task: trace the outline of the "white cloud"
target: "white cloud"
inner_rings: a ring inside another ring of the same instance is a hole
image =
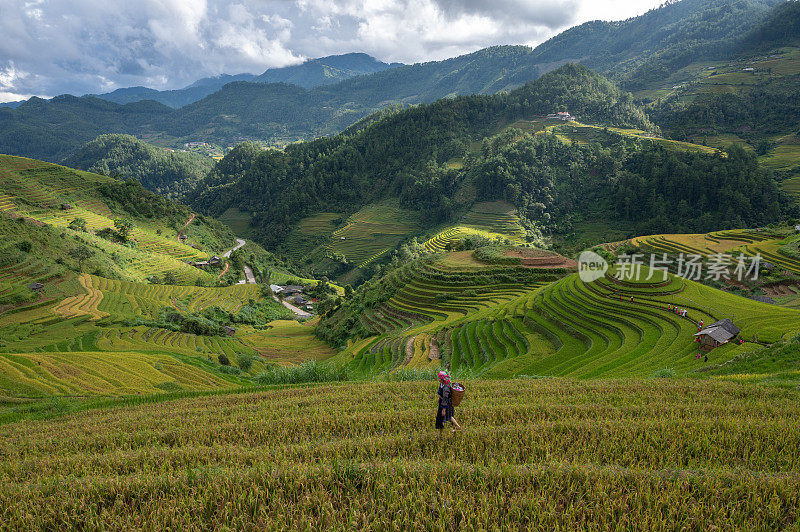
[[[260,73],[266,69],[296,63],[307,58],[362,50],[386,61],[412,62],[442,59],[496,44],[537,44],[570,25],[595,18],[618,19],[636,15],[659,4],[660,0],[375,0],[141,0],[0,0],[0,100],[12,95],[100,92],[120,87],[144,84],[159,89],[181,87],[207,75],[246,72]]]

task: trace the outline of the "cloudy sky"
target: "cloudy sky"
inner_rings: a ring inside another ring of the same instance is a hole
[[[355,51],[365,52],[387,62],[398,61],[408,63],[447,58],[495,44],[525,44],[533,46],[568,27],[593,19],[618,20],[638,15],[660,4],[663,0],[199,0],[0,0],[0,101],[20,100],[32,95],[51,96],[63,93],[79,94],[104,92],[127,86],[143,85],[158,89],[180,88],[204,76],[245,72],[260,73],[268,68],[296,64],[308,58]]]

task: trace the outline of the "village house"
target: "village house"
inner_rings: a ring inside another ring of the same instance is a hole
[[[699,337],[702,348],[709,350],[719,346],[725,344],[739,336],[740,330],[730,319],[724,319],[711,324],[704,328],[694,336]]]
[[[275,295],[279,294],[283,292],[283,287],[274,284],[270,284],[270,289]]]
[[[304,287],[295,285],[288,285],[283,287],[282,293],[286,296],[293,296],[299,294],[303,292]]]
[[[548,120],[549,119],[556,119],[564,121],[576,120],[577,119],[568,112],[559,112],[557,113],[547,115]]]
[[[236,333],[236,329],[232,327],[228,326],[224,326],[223,328],[223,332],[228,336],[232,336]]]
[[[220,257],[216,256],[213,256],[208,260],[208,264],[213,266],[214,265],[218,265],[222,262],[221,261]]]

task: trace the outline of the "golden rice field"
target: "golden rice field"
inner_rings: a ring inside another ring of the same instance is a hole
[[[275,320],[267,329],[259,330],[245,328],[238,333],[238,337],[251,346],[266,360],[270,362],[284,364],[297,364],[311,360],[324,360],[334,355],[336,351],[314,335],[314,321],[307,322],[302,324],[296,321],[282,320]]]
[[[0,521],[6,529],[29,530],[85,528],[113,530],[154,529],[316,530],[320,529],[465,530],[793,530],[800,524],[800,404],[797,390],[750,387],[730,382],[650,380],[580,382],[562,379],[467,382],[467,397],[455,413],[465,431],[440,438],[433,428],[435,383],[360,383],[263,391],[90,411],[53,420],[0,426]]]
[[[167,354],[158,355],[135,352],[114,353],[102,352],[69,352],[65,353],[44,353],[0,354],[0,388],[6,393],[13,392],[16,396],[37,397],[57,395],[70,396],[150,394],[178,388],[192,390],[207,390],[230,386],[228,382],[196,367],[182,363]]]

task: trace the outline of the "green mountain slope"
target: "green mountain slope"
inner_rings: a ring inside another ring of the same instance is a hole
[[[146,129],[148,125],[168,115],[173,111],[168,107],[153,101],[145,101],[121,105],[94,97],[77,97],[66,95],[47,100],[32,98],[15,109],[0,108],[0,153],[28,156],[49,161],[60,161],[80,146],[102,134],[115,133],[135,133]]]
[[[303,347],[308,358],[325,358],[332,352],[312,335],[312,329],[293,322],[278,322],[265,329],[268,322],[291,319],[294,315],[255,284],[237,284],[246,265],[260,281],[290,279],[285,264],[250,241],[226,256],[221,251],[233,248],[237,240],[226,226],[148,191],[132,180],[127,182],[25,158],[0,155],[0,405],[12,396],[16,402],[51,396],[113,396],[185,390],[220,390],[251,381],[241,375],[264,368],[264,361],[257,356],[267,339],[277,338],[266,353],[274,360],[295,359],[297,347]],[[219,265],[195,267],[187,262],[201,262],[215,255],[224,257]],[[231,337],[224,327],[232,325],[240,336]]]
[[[593,21],[568,30],[537,47],[533,53],[537,62],[556,62],[579,61],[593,69],[613,75],[629,90],[634,90],[651,81],[661,78],[690,63],[704,59],[725,57],[741,37],[743,28],[751,29],[767,17],[771,7],[779,4],[781,0],[683,0],[678,2],[670,2],[641,16],[618,22]]]
[[[205,177],[214,165],[212,158],[189,152],[167,152],[128,135],[102,135],[82,147],[64,160],[64,165],[92,172],[118,176],[124,179],[137,179],[145,188],[169,197],[177,198],[195,187],[198,181]]]
[[[238,148],[225,157],[189,199],[194,207],[217,216],[226,212],[249,213],[251,236],[271,249],[281,248],[290,255],[305,254],[314,245],[327,245],[328,274],[343,274],[336,239],[353,237],[335,232],[349,216],[369,205],[387,201],[416,215],[422,232],[457,221],[475,201],[502,200],[511,203],[534,239],[538,232],[570,234],[573,223],[593,215],[605,223],[649,233],[682,230],[706,230],[770,222],[791,211],[788,200],[748,154],[740,151],[727,154],[700,146],[662,141],[655,136],[656,130],[627,94],[583,66],[567,65],[515,90],[501,95],[447,99],[392,114],[340,136],[289,145],[285,150],[261,150],[251,145]],[[297,227],[333,213],[328,220],[338,219],[327,234],[285,240]],[[547,119],[544,115],[565,109],[579,116],[581,123]],[[381,249],[366,245],[349,269],[362,263]],[[710,199],[708,189],[729,198],[723,203]],[[708,170],[717,168],[711,189]],[[690,214],[700,209],[705,213],[701,218]],[[591,128],[582,122],[600,124]]]

